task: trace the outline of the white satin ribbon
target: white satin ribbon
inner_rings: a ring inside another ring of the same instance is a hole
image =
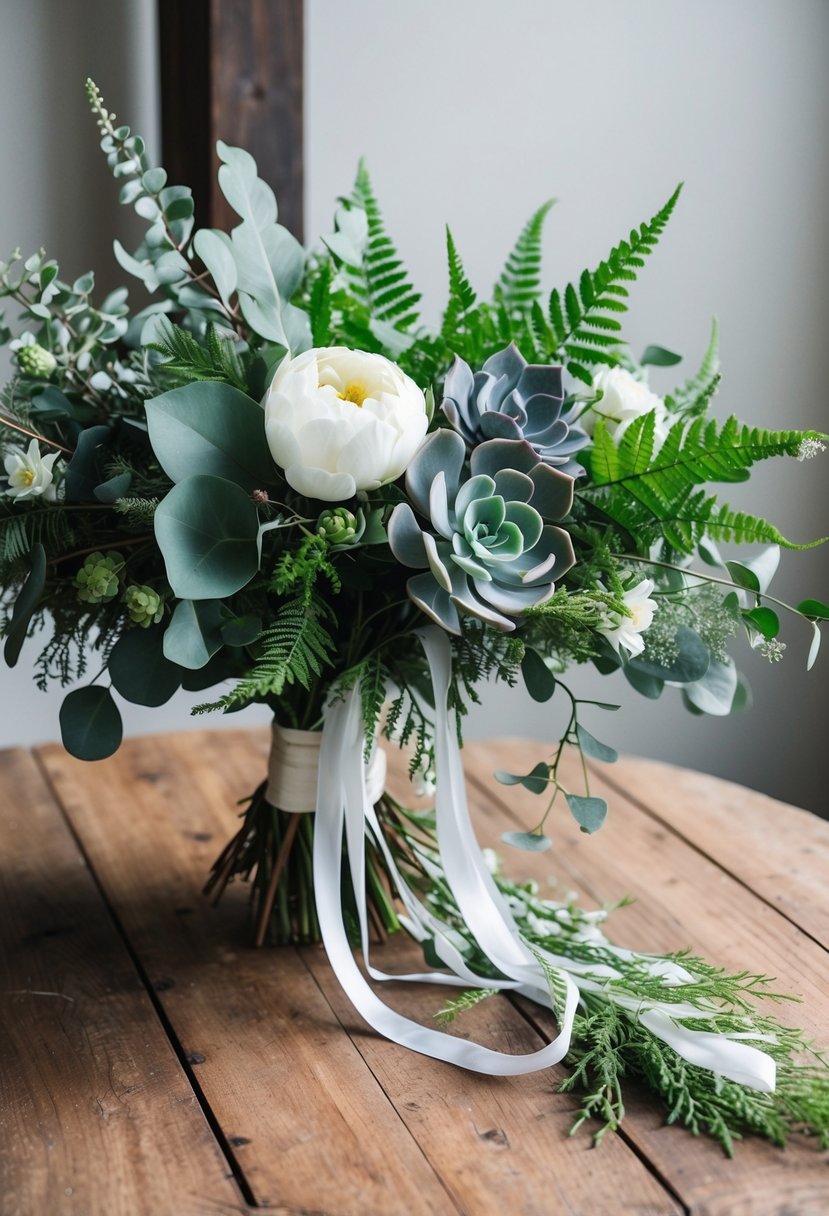
[[[491,1075],[516,1075],[542,1069],[560,1061],[568,1051],[580,988],[617,1002],[688,1061],[757,1090],[771,1093],[775,1084],[775,1061],[745,1039],[764,1040],[761,1034],[729,1034],[687,1029],[675,1019],[716,1017],[716,1008],[702,1010],[688,1002],[642,1001],[613,991],[606,982],[621,975],[611,964],[582,963],[524,943],[510,909],[487,868],[473,831],[467,804],[461,757],[447,705],[451,676],[451,645],[443,631],[429,626],[419,634],[429,666],[435,700],[436,822],[440,876],[448,885],[464,921],[480,947],[504,978],[484,979],[468,968],[452,931],[423,904],[398,870],[375,814],[373,805],[382,789],[364,763],[365,744],[357,686],[326,708],[319,758],[314,841],[314,881],[320,930],[331,965],[352,1004],[372,1028],[391,1040],[426,1055]],[[343,920],[341,894],[342,842],[345,834],[366,972],[375,980],[391,979],[517,991],[554,1010],[561,1028],[556,1038],[537,1052],[518,1055],[504,1053],[421,1025],[387,1007],[368,984],[353,955]],[[365,833],[369,833],[380,850],[405,909],[404,924],[418,941],[430,940],[447,970],[391,975],[372,967],[369,956],[365,871]],[[634,954],[611,944],[595,927],[595,945],[621,961],[635,958],[672,988],[691,981],[694,976],[673,961]],[[545,967],[553,974],[557,996],[554,1001]]]

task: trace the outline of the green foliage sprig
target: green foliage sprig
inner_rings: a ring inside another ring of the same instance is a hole
[[[715,539],[775,543],[791,549],[809,548],[821,541],[800,544],[787,540],[771,523],[719,504],[707,491],[694,492],[695,488],[710,481],[733,482],[747,480],[749,470],[756,462],[780,455],[796,456],[804,438],[823,440],[821,433],[786,430],[773,431],[745,426],[732,417],[723,424],[701,417],[688,423],[681,418],[673,424],[659,451],[655,454],[655,415],[652,411],[632,421],[617,446],[601,418],[596,425],[590,463],[592,484],[577,492],[581,497],[599,506],[602,512],[633,533],[642,547],[659,538],[681,553],[692,553],[707,533]]]

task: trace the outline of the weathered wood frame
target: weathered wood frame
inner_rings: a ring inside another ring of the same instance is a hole
[[[216,185],[216,139],[247,148],[257,160],[261,176],[271,184],[279,202],[281,222],[303,240],[303,0],[159,0],[159,25],[163,162],[172,180],[192,186],[200,225],[227,228],[237,221]]]

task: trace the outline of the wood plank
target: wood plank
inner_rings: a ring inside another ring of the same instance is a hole
[[[274,188],[279,205],[281,222],[301,240],[303,232],[303,0],[158,0],[163,160],[172,182],[192,187],[199,225],[229,229],[239,221],[217,186],[216,139],[247,149],[256,159],[261,176]]]
[[[804,1004],[776,1009],[782,1021],[802,1026],[822,1042],[829,1040],[829,969],[825,952],[791,923],[672,832],[597,778],[594,791],[612,799],[608,822],[595,837],[585,836],[563,808],[547,827],[555,845],[549,853],[530,855],[499,846],[510,873],[558,883],[551,897],[573,889],[583,899],[601,904],[630,893],[638,902],[613,917],[608,935],[625,945],[659,952],[689,947],[734,970],[747,966],[779,977],[775,988],[804,995]],[[719,1216],[741,1213],[767,1216],[816,1215],[829,1209],[829,1174],[826,1157],[808,1144],[798,1142],[784,1152],[751,1137],[737,1147],[736,1161],[728,1161],[713,1140],[693,1137],[681,1129],[663,1127],[648,1100],[630,1100],[624,1130],[629,1139],[694,1213]],[[500,787],[489,775],[497,768],[526,772],[538,758],[538,745],[514,740],[467,745],[470,803],[481,844],[497,847],[502,831],[534,826],[542,801],[518,787]],[[677,803],[684,796],[672,787]]]
[[[0,1207],[8,1214],[43,1212],[60,1216],[148,1216],[173,1211],[201,1216],[215,1204],[238,1210],[242,1205],[240,1193],[139,977],[113,925],[108,910],[32,757],[21,750],[0,752],[0,955],[2,1030],[0,1034]]]
[[[343,1025],[427,1157],[442,1178],[461,1211],[481,1216],[499,1216],[508,1211],[528,1216],[595,1216],[599,1213],[665,1215],[683,1210],[621,1138],[609,1138],[598,1162],[592,1155],[590,1137],[567,1137],[577,1112],[573,1097],[554,1092],[566,1073],[560,1067],[515,1078],[488,1077],[456,1069],[400,1047],[370,1031],[346,998],[320,949],[302,951],[309,967]],[[464,1014],[450,1030],[497,1049],[518,1053],[539,1050],[544,1040],[504,997],[496,996]],[[426,1025],[434,1025],[434,1016],[448,998],[445,987],[388,982],[375,987],[382,999],[400,1012]],[[374,963],[392,972],[423,969],[423,954],[413,941],[401,933],[375,952]]]
[[[655,761],[626,758],[607,772],[606,783],[620,790],[750,888],[829,950],[829,904],[826,899],[826,886],[829,869],[829,822],[806,810],[791,807],[765,795],[717,778]]]
[[[250,949],[243,887],[232,888],[217,911],[199,893],[210,863],[233,829],[235,802],[259,781],[266,754],[264,733],[187,734],[128,741],[112,759],[92,767],[73,760],[57,747],[43,748],[39,754],[130,940],[157,989],[166,1014],[190,1060],[205,1098],[225,1133],[257,1203],[339,1216],[448,1215],[458,1210],[353,1044],[342,1032],[318,986],[295,951]]]

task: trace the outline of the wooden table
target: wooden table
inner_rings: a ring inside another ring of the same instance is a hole
[[[567,1139],[576,1099],[555,1093],[559,1070],[513,1079],[487,1079],[417,1056],[370,1034],[342,996],[319,948],[253,951],[246,942],[244,890],[236,886],[216,911],[198,894],[209,863],[234,826],[234,801],[258,781],[267,749],[264,733],[239,732],[177,734],[131,740],[109,762],[84,766],[55,746],[0,752],[0,975],[0,1201],[4,1216],[219,1216],[255,1208],[272,1213],[342,1216],[656,1214],[690,1212],[731,1216],[829,1213],[829,1157],[802,1143],[785,1152],[749,1139],[729,1163],[716,1144],[664,1126],[646,1099],[632,1093],[623,1131],[592,1151],[589,1133]],[[627,759],[596,780],[611,797],[611,815],[599,836],[587,838],[559,814],[552,854],[509,856],[513,873],[555,879],[591,904],[631,894],[639,901],[610,921],[617,940],[647,949],[692,947],[726,966],[768,972],[806,1001],[782,1014],[827,1041],[829,823],[715,779],[649,762]],[[537,757],[537,745],[510,742],[467,747],[470,798],[482,844],[494,844],[504,829],[531,823],[537,805],[527,793],[493,785],[488,774],[497,767],[519,771]],[[501,996],[467,1013],[457,1030],[520,1052],[537,1048],[544,1029]],[[385,993],[403,1011],[428,1021],[446,995],[429,986],[398,985]],[[391,970],[410,957],[412,946],[402,935],[383,949]]]

